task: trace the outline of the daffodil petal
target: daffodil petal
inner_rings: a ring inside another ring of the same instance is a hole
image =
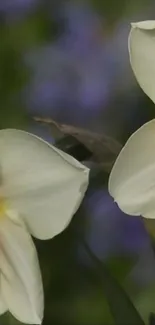
[[[155,21],[142,21],[144,22],[133,23],[129,37],[129,48],[130,60],[133,71],[139,84],[143,90],[150,98],[155,103]]]
[[[12,313],[15,318],[24,323],[31,324],[41,324],[43,316],[43,291],[42,282],[36,250],[30,235],[20,222],[14,222],[8,218],[3,217],[0,221],[0,245],[1,249],[0,254],[0,268],[2,273],[1,280],[1,288],[5,303],[10,312]]]
[[[3,181],[2,191],[8,199],[12,208],[18,210],[28,227],[32,235],[41,239],[46,239],[51,238],[61,232],[69,223],[72,217],[77,210],[83,198],[88,185],[89,169],[70,156],[45,142],[41,139],[24,131],[14,130],[0,130],[0,163],[2,170],[4,182]]]
[[[114,165],[110,175],[109,182],[109,191],[111,195],[117,203],[122,211],[128,214],[133,215],[141,215],[148,218],[155,218],[155,119],[145,124],[132,135],[129,139],[119,155]]]

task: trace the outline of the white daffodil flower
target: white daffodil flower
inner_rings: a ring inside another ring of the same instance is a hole
[[[122,211],[130,215],[141,215],[147,218],[155,218],[155,149],[155,119],[145,124],[132,135],[127,142],[125,146],[120,153],[112,169],[109,179],[109,192]]]
[[[139,84],[145,93],[149,96],[151,100],[155,103],[155,21],[142,21],[144,22],[131,23],[132,26],[128,41],[130,60],[131,65],[134,73]]]
[[[83,198],[88,185],[89,169],[65,153],[59,150],[33,135],[23,131],[7,129],[0,131],[0,315],[8,310],[19,320],[24,323],[35,324],[41,324],[43,316],[43,307],[44,303],[42,282],[36,250],[31,237],[31,233],[34,237],[41,239],[50,239],[64,230],[77,210]]]
[[[130,137],[125,146],[120,153],[112,169],[109,179],[109,191],[111,195],[117,203],[121,210],[130,215],[141,215],[147,218],[155,218],[155,153],[154,149],[155,145],[155,119],[145,124]],[[143,90],[150,98],[155,103],[155,21],[145,21],[143,22],[133,23],[132,26],[128,41],[129,47],[129,52],[131,65],[138,82]]]

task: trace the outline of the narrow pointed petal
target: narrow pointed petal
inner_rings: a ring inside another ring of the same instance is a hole
[[[129,42],[128,40],[129,48],[130,60],[133,71],[139,84],[143,90],[155,104],[155,21],[144,21],[137,23],[133,23],[129,37]]]
[[[125,146],[122,150],[117,159],[114,165],[110,175],[109,182],[109,191],[111,195],[117,203],[122,211],[128,214],[133,215],[141,215],[148,218],[155,218],[155,120],[152,120],[144,125],[130,137]]]
[[[36,250],[30,235],[24,227],[23,227],[21,222],[14,222],[8,218],[4,217],[0,222],[0,245],[1,249],[0,262],[0,267],[2,274],[1,279],[1,286],[2,294],[4,298],[6,306],[15,318],[24,323],[33,324],[41,324],[43,313],[43,292],[42,283]]]
[[[83,198],[88,185],[89,169],[70,156],[50,145],[39,138],[23,131],[15,130],[0,130],[0,163],[4,180],[4,184],[2,189],[9,201],[13,209],[18,210],[33,235],[41,239],[46,239],[51,238],[64,230],[77,210]]]

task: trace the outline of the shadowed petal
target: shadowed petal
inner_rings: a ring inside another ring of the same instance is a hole
[[[5,196],[9,199],[12,209],[17,210],[27,225],[31,233],[36,237],[43,239],[51,238],[64,230],[77,210],[83,198],[88,185],[89,169],[70,156],[45,142],[39,138],[23,131],[15,130],[0,130],[0,161],[4,182],[2,189]]]
[[[8,218],[4,217],[0,222],[0,240],[1,250],[0,267],[2,271],[2,277],[1,286],[2,294],[4,298],[6,306],[16,319],[24,323],[33,324],[41,324],[43,313],[43,292],[42,283],[36,250],[30,235],[22,225],[20,222],[14,222]]]
[[[148,218],[155,218],[155,119],[144,125],[136,132],[130,137],[125,146],[120,153],[115,163],[110,175],[109,182],[109,191],[111,195],[117,203],[122,211],[128,214],[135,215],[142,215]]]
[[[129,37],[129,48],[130,60],[133,71],[139,84],[143,90],[150,98],[155,103],[155,21],[145,21],[141,22],[132,24],[132,28]]]

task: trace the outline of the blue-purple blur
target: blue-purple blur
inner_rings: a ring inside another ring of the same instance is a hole
[[[155,19],[155,5],[154,0],[122,1],[106,0],[86,1],[74,0],[68,1],[62,0],[0,0],[0,128],[13,127],[24,129],[36,134],[50,142],[56,141],[48,124],[43,125],[34,121],[34,117],[51,118],[58,122],[78,127],[109,136],[123,144],[128,138],[132,132],[145,122],[154,117],[155,113],[154,105],[142,92],[135,79],[129,63],[127,39],[130,28],[130,22],[140,20]],[[129,216],[122,213],[108,194],[107,185],[108,174],[103,170],[102,179],[90,182],[90,186],[83,204],[70,225],[64,232],[53,240],[48,242],[36,242],[42,270],[45,290],[45,312],[44,325],[50,324],[57,325],[110,325],[115,324],[106,301],[106,297],[99,281],[92,274],[96,273],[92,261],[81,244],[79,234],[83,236],[91,249],[100,260],[104,262],[120,284],[124,286],[127,293],[138,310],[144,321],[148,324],[149,313],[155,311],[155,260],[153,246],[141,218]],[[151,224],[152,233],[155,225]],[[85,164],[89,163],[86,158]]]

